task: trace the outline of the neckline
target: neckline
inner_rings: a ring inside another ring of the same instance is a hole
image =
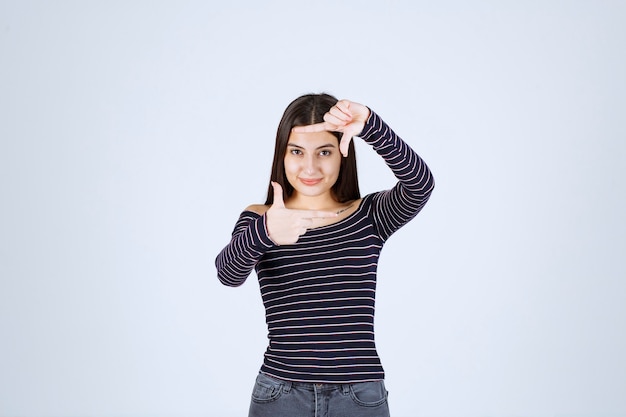
[[[361,198],[355,210],[344,218],[332,223],[315,227],[308,229],[310,231],[314,231],[332,227],[333,226],[338,225],[354,217],[357,213],[361,211],[362,207],[367,196],[362,198]],[[260,214],[251,210],[244,210],[244,213],[249,213],[253,214],[257,218],[261,217],[266,214]]]
[[[328,224],[310,228],[309,231],[321,230],[322,229],[331,227],[342,223],[350,219],[354,216],[361,210],[364,200],[364,198],[361,198],[356,208],[349,214],[345,217],[335,222]]]

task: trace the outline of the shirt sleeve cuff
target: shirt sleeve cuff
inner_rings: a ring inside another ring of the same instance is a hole
[[[268,249],[277,245],[272,241],[267,230],[267,224],[266,215],[264,214],[254,221],[253,227],[250,229],[252,241],[254,245],[264,249]]]
[[[358,136],[365,141],[368,142],[375,140],[374,136],[381,130],[382,125],[382,121],[380,118],[373,110],[369,109],[370,110],[370,114],[361,132]]]

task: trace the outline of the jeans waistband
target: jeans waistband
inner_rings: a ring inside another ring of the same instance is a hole
[[[317,383],[307,382],[291,381],[279,378],[263,373],[261,373],[264,377],[275,380],[283,385],[283,389],[286,393],[293,387],[306,390],[318,392],[337,390],[343,391],[344,393],[348,393],[352,384],[330,383]]]

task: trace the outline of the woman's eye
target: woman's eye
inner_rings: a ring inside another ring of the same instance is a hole
[[[321,156],[327,156],[331,155],[331,151],[329,150],[322,150],[320,153]]]
[[[289,152],[293,155],[300,155],[303,153],[298,149],[293,149]]]

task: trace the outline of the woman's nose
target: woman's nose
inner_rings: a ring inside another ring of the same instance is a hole
[[[307,174],[310,174],[315,173],[317,168],[315,159],[313,157],[309,156],[305,158],[304,163],[304,169]]]

